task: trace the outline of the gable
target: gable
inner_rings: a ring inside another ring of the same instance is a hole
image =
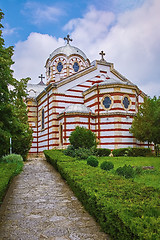
[[[57,83],[57,89],[60,94],[61,91],[61,93],[73,95],[82,96],[83,92],[93,87],[94,84],[99,84],[103,82],[108,81],[108,84],[116,84],[133,85],[130,81],[117,72],[113,67],[113,64],[105,62],[105,64],[101,64],[100,61],[96,61],[95,64],[88,68],[80,72],[62,80],[58,82]]]

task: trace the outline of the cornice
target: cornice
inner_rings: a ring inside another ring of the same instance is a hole
[[[98,113],[100,114],[94,113],[86,113],[74,112],[66,113],[66,111],[64,115],[64,112],[59,114],[58,116],[57,114],[57,119],[63,118],[65,116],[72,116],[77,115],[82,116],[86,115],[84,116],[89,116],[93,118],[95,118],[99,116],[107,117],[117,115],[121,116],[122,115],[128,117],[126,116],[130,117],[129,116],[133,117],[136,116],[136,113],[130,113],[129,111],[125,110],[125,112],[110,112],[106,111],[105,113]]]
[[[115,88],[119,87],[121,88],[123,87],[124,88],[137,90],[136,91],[138,94],[139,90],[137,86],[136,85],[132,85],[122,84],[124,83],[120,84],[119,83],[115,84],[111,84],[97,85],[99,84],[95,85],[87,90],[86,89],[83,93],[84,98],[87,94],[91,93],[91,92],[96,90],[98,86],[98,89],[103,89],[107,87],[108,88]]]
[[[64,112],[66,113],[63,112],[61,113],[57,116],[57,120],[58,119],[64,116],[64,115],[67,116],[81,115],[85,116],[83,115],[88,116],[95,117],[96,115],[96,114],[91,112],[87,113],[81,112],[68,112],[70,113],[66,112],[68,113]]]

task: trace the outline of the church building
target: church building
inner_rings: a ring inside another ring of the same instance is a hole
[[[148,144],[141,143],[133,137],[129,131],[134,117],[138,110],[139,105],[143,102],[145,95],[138,87],[114,69],[114,64],[106,61],[104,57],[105,53],[101,51],[100,56],[100,60],[96,60],[92,62],[88,59],[84,52],[70,44],[72,40],[67,34],[66,41],[66,45],[58,48],[52,52],[46,62],[46,83],[44,83],[42,73],[40,77],[41,81],[37,84],[27,84],[28,95],[27,102],[29,123],[33,130],[33,139],[32,146],[30,150],[30,154],[42,154],[43,150],[58,148],[66,148],[69,144],[69,136],[76,126],[82,126],[94,132],[97,138],[98,147],[113,149],[128,147],[144,147]]]

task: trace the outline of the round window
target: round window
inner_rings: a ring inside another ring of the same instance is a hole
[[[106,109],[110,108],[112,102],[109,96],[106,96],[103,101],[104,102],[102,102],[104,106]]]
[[[74,71],[77,72],[78,72],[79,68],[79,66],[77,62],[75,62],[73,66]]]
[[[63,68],[63,65],[60,61],[57,66],[58,73],[59,72],[61,72]]]
[[[126,95],[123,99],[123,105],[125,109],[128,109],[130,104],[130,101],[128,97]]]

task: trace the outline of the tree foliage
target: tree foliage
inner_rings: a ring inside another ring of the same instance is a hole
[[[9,138],[12,137],[13,147],[13,153],[21,154],[23,158],[25,158],[30,147],[32,139],[32,131],[30,128],[28,123],[27,108],[24,100],[26,96],[26,89],[29,78],[23,79],[19,81],[13,78],[13,70],[11,70],[11,67],[14,62],[12,61],[13,49],[11,46],[7,48],[4,45],[4,40],[2,36],[2,31],[3,25],[2,27],[1,21],[4,15],[0,9],[0,156],[4,155],[9,153]]]
[[[144,103],[142,104],[141,105],[137,114],[133,121],[130,131],[135,137],[137,139],[144,142],[145,141],[147,141],[149,143],[153,142],[155,145],[155,147],[156,151],[159,143],[160,145],[160,97],[158,98],[154,97],[153,99],[151,98],[146,98],[144,99]]]
[[[90,130],[83,127],[81,127],[77,126],[73,132],[71,134],[69,138],[70,143],[75,149],[80,148],[90,148],[94,146],[96,146],[96,137],[94,133]]]

